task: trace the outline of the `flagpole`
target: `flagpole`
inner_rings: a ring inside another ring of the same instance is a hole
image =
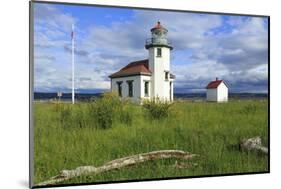
[[[75,98],[74,83],[74,24],[72,24],[72,104],[76,103],[75,102]]]

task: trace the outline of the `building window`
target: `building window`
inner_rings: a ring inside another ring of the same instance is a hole
[[[144,83],[144,92],[145,96],[147,96],[148,98],[149,94],[149,83],[150,82],[146,81]]]
[[[157,57],[161,57],[162,55],[162,53],[161,48],[157,48]]]
[[[169,78],[169,72],[167,71],[165,71],[165,80],[168,80]]]
[[[127,81],[128,87],[128,95],[129,97],[133,97],[133,81]]]
[[[117,83],[118,89],[118,94],[121,98],[122,96],[122,81],[118,81]]]

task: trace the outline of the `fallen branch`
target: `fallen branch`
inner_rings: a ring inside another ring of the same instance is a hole
[[[144,153],[126,157],[118,159],[108,162],[105,164],[99,167],[89,166],[82,166],[72,170],[62,170],[58,175],[53,177],[46,181],[40,183],[35,186],[51,185],[65,181],[66,181],[72,178],[84,175],[95,174],[99,174],[108,171],[121,168],[130,166],[149,161],[160,159],[177,158],[187,160],[187,159],[191,159],[196,156],[198,156],[198,155],[178,150],[163,150],[159,151],[153,151],[148,153]]]
[[[261,138],[259,137],[255,137],[253,138],[247,139],[242,141],[240,144],[240,148],[244,150],[251,151],[256,151],[266,154],[268,154],[268,148],[263,146],[262,147]]]

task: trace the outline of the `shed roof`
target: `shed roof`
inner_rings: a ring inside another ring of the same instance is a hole
[[[132,62],[130,63],[126,66],[121,69],[117,72],[114,73],[109,76],[111,78],[122,77],[126,76],[139,75],[151,75],[151,71],[149,70],[148,59],[144,59],[146,60],[141,60]]]
[[[228,87],[226,83],[222,80],[220,80],[216,79],[215,81],[211,81],[206,87],[208,89],[214,89],[218,87],[222,82],[225,83],[226,86]]]

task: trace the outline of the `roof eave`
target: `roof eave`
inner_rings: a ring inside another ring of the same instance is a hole
[[[220,86],[223,82],[228,89],[229,87],[229,86],[224,80],[220,80],[222,81],[215,87],[208,87],[210,83],[204,88],[209,89],[215,89],[219,87],[219,84]]]
[[[225,87],[229,88],[229,86],[226,82],[222,80],[222,82],[227,86]]]
[[[131,73],[125,74],[115,75],[113,74],[109,76],[109,78],[113,78],[126,77],[132,76],[141,75],[151,76],[151,73],[143,72],[139,72],[135,73]]]
[[[206,89],[217,89],[219,87],[206,87]]]

